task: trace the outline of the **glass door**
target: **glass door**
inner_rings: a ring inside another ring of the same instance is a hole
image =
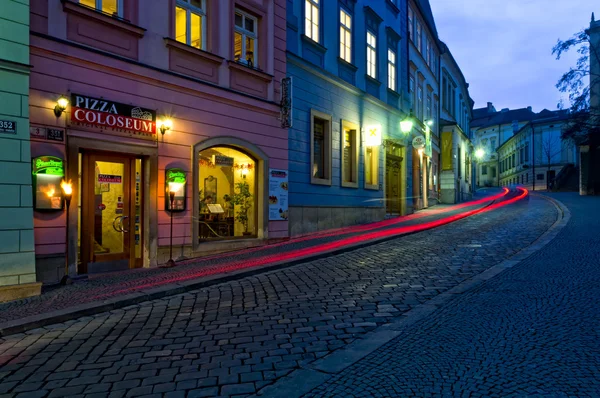
[[[82,273],[106,272],[126,269],[135,267],[136,251],[134,247],[135,228],[139,229],[135,215],[135,205],[136,197],[131,198],[135,188],[136,159],[117,155],[90,154],[84,157],[82,212]]]

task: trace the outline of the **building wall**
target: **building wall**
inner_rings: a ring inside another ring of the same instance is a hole
[[[0,202],[0,301],[39,294],[40,288],[36,283],[32,207],[31,172],[31,163],[29,143],[29,30],[29,1],[5,0],[0,15],[0,94],[0,120],[17,124],[15,132],[0,132],[0,189],[3,193]]]
[[[407,69],[406,44],[404,37],[406,9],[399,4],[397,8],[390,2],[347,1],[333,2],[320,2],[319,37],[314,40],[307,37],[305,30],[305,1],[288,1],[287,18],[288,74],[293,80],[293,125],[289,132],[290,208],[290,233],[294,236],[324,229],[380,220],[385,217],[385,176],[386,152],[382,145],[373,147],[378,154],[378,180],[376,186],[368,186],[365,182],[365,157],[367,130],[374,126],[379,127],[382,140],[395,140],[396,144],[405,148],[408,140],[400,131],[400,122],[404,117],[408,102],[406,74]],[[331,160],[331,183],[319,184],[312,179],[311,140],[311,112],[318,112],[331,118]],[[343,121],[358,125],[358,154],[354,166],[359,171],[355,188],[342,183],[342,157],[341,138]],[[352,17],[351,63],[340,59],[340,9]],[[370,32],[376,33],[376,78],[367,77],[367,25]],[[396,52],[396,90],[388,89],[388,47]],[[410,167],[411,153],[405,156],[402,167]],[[403,181],[405,191],[410,189],[411,177]]]
[[[187,211],[173,214],[173,243],[178,246],[176,255],[194,256],[258,243],[254,242],[221,242],[192,245],[197,218],[194,214],[199,195],[193,189],[198,170],[193,160],[195,150],[206,143],[240,146],[253,155],[262,154],[266,160],[256,172],[263,174],[256,199],[263,225],[258,232],[259,239],[288,237],[288,222],[268,220],[268,167],[288,170],[287,132],[279,119],[280,81],[285,75],[285,1],[236,0],[231,2],[207,0],[207,35],[205,52],[173,40],[175,1],[154,1],[154,7],[144,7],[136,0],[125,0],[125,13],[133,26],[122,26],[119,21],[72,3],[40,2],[32,12],[32,20],[36,21],[32,38],[30,107],[31,123],[36,126],[65,128],[67,137],[75,137],[89,149],[93,148],[143,154],[148,157],[149,198],[147,203],[154,229],[149,231],[144,266],[153,266],[166,262],[168,255],[170,213],[164,210],[165,198],[164,177],[166,168],[179,167],[188,172]],[[70,92],[156,110],[158,119],[171,118],[174,126],[163,137],[160,133],[151,141],[105,134],[99,130],[73,125],[68,110],[58,119],[52,111],[57,98]],[[233,7],[238,5],[259,19],[257,70],[233,62]],[[40,264],[47,264],[46,268],[55,266],[57,257],[64,256],[64,232],[66,221],[65,215],[51,215],[35,212],[36,253]],[[44,139],[32,142],[32,155],[53,154],[72,159],[69,174],[77,182],[76,156],[63,143],[51,143]],[[75,267],[77,234],[77,193],[79,188],[75,182],[75,193],[69,218],[70,263],[73,272]],[[103,31],[104,40],[96,39]],[[90,37],[84,32],[97,32]]]
[[[452,170],[446,170],[442,169],[440,178],[441,180],[441,188],[440,199],[443,204],[453,204],[468,200],[472,197],[472,188],[471,184],[472,180],[470,142],[468,138],[457,125],[443,127],[442,136],[446,133],[451,134],[452,140],[451,160]],[[445,165],[445,158],[446,154],[442,150],[442,165]]]

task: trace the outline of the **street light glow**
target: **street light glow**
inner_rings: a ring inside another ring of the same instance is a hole
[[[482,158],[484,158],[483,157],[485,153],[483,149],[480,148],[475,151],[475,156],[478,160]]]

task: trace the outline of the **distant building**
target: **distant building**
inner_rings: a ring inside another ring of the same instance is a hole
[[[577,162],[577,148],[571,140],[561,138],[563,126],[568,121],[568,111],[550,111],[546,109],[534,115],[533,119],[502,144],[498,149],[500,177],[500,186],[519,184],[531,190],[544,190],[557,188],[557,182],[560,181],[562,188],[577,190],[577,174],[575,170]]]
[[[473,101],[470,97],[468,89],[469,86],[457,63],[446,45],[441,43],[442,54],[441,59],[441,117],[440,121],[441,141],[440,199],[442,203],[456,203],[467,200],[472,197],[472,171],[473,149],[470,138],[470,125],[472,117]]]

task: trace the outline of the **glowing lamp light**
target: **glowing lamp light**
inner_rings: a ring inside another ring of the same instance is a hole
[[[163,136],[167,131],[171,130],[173,125],[172,120],[167,118],[167,119],[160,120],[157,124],[157,126],[159,129],[159,130]]]
[[[180,182],[170,182],[169,181],[168,186],[169,193],[175,193],[180,190],[184,183]]]
[[[407,118],[401,121],[400,124],[401,131],[405,134],[407,134],[411,132],[413,128],[413,123],[412,118],[408,117]]]
[[[246,176],[249,172],[250,171],[246,168],[245,168],[241,170],[241,174],[244,176]]]
[[[66,109],[69,103],[69,100],[65,97],[61,95],[58,99],[56,105],[54,109],[54,112],[57,117],[60,117],[61,115]]]
[[[63,180],[60,185],[61,185],[61,189],[63,190],[64,195],[70,198],[73,192],[72,184],[71,181],[67,182],[64,180]]]
[[[426,121],[426,125],[431,127],[431,125],[432,127],[434,123],[433,120],[430,119]]]
[[[46,193],[46,195],[50,198],[52,198],[54,195],[55,191],[53,188],[49,190]]]
[[[475,156],[479,161],[485,155],[485,151],[482,149],[480,148],[475,151]]]
[[[366,143],[365,143],[367,147],[380,146],[382,143],[381,125],[375,125],[373,126],[368,126],[366,129]]]

